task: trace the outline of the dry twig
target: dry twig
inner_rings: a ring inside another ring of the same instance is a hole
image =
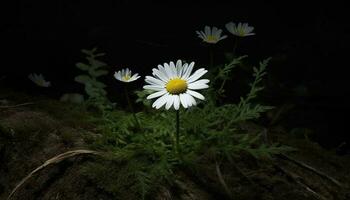
[[[302,179],[303,178],[293,173],[288,171],[280,166],[276,165],[275,165],[279,170],[285,174],[295,182],[303,188],[310,193],[315,197],[320,200],[327,200],[327,198],[318,193],[312,189],[306,184],[301,181]]]
[[[342,184],[338,181],[332,177],[306,164],[300,161],[298,161],[284,154],[279,154],[279,158],[290,161],[299,166],[313,172],[318,175],[330,181],[336,185],[340,187],[342,187]]]
[[[0,106],[0,109],[6,109],[19,107],[28,105],[32,105],[35,103],[31,102],[26,102],[28,103],[24,103],[10,106]]]
[[[64,153],[58,155],[46,161],[45,163],[38,167],[21,180],[11,192],[7,199],[8,200],[12,199],[11,198],[18,189],[29,179],[35,174],[48,166],[54,164],[56,164],[66,159],[79,155],[88,154],[97,155],[101,155],[101,153],[99,152],[94,151],[90,150],[86,150],[82,149],[83,150],[76,150],[68,151]]]

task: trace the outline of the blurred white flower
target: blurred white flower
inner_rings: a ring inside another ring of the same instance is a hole
[[[117,72],[115,72],[114,77],[118,80],[124,82],[131,82],[136,80],[141,77],[136,72],[133,76],[131,71],[131,69],[130,71],[127,67],[126,69],[123,69]]]
[[[44,76],[41,74],[37,75],[39,74],[31,73],[33,74],[29,74],[28,78],[32,81],[37,85],[41,87],[47,87],[51,86],[51,83],[50,82],[45,80]]]
[[[166,110],[173,106],[177,111],[181,105],[186,108],[196,105],[197,103],[194,97],[203,100],[206,98],[203,95],[193,90],[205,89],[209,87],[207,84],[210,80],[206,79],[197,80],[204,75],[208,71],[203,68],[197,70],[191,75],[192,69],[193,71],[194,62],[182,64],[182,60],[178,60],[175,66],[174,62],[164,63],[164,66],[158,64],[158,69],[153,67],[153,76],[146,76],[145,81],[150,85],[146,85],[142,88],[149,90],[155,91],[154,93],[149,95],[147,99],[159,98],[153,103],[152,107],[158,109],[165,105]]]
[[[247,36],[254,35],[256,34],[252,32],[254,29],[254,27],[248,25],[248,23],[238,23],[238,25],[232,22],[230,22],[225,25],[225,26],[228,31],[234,35],[241,37],[245,37]]]
[[[209,26],[205,26],[204,31],[196,31],[196,34],[197,32],[199,38],[200,38],[205,42],[212,44],[215,44],[221,40],[222,40],[228,37],[225,35],[221,36],[222,30],[217,28],[217,27],[210,28]]]

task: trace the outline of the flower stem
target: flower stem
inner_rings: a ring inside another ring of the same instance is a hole
[[[212,70],[214,66],[214,50],[212,44],[209,48],[209,64],[211,65],[209,65]]]
[[[239,43],[240,38],[237,37],[235,41],[233,46],[232,59],[235,59],[236,55],[236,51]],[[227,80],[228,79],[224,79],[218,91],[219,91],[219,94],[222,94],[223,92],[224,87]]]
[[[176,150],[180,157],[181,157],[181,153],[179,141],[180,139],[179,135],[180,129],[180,118],[179,114],[180,116],[179,112],[181,111],[177,110],[176,113]]]
[[[127,86],[124,86],[124,89],[126,98],[129,108],[133,115],[133,117],[135,121],[137,128],[140,128],[140,125],[135,113],[130,100],[128,93]]]
[[[238,37],[236,37],[233,47],[233,51],[232,54],[233,60],[235,58],[236,52],[239,42],[240,38]]]
[[[224,92],[223,93],[224,86],[226,82],[227,79],[224,79],[218,91],[220,93],[218,94],[223,94]]]

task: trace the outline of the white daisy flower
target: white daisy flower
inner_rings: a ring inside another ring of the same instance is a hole
[[[209,26],[205,26],[204,31],[196,31],[196,34],[197,32],[199,38],[203,39],[203,42],[212,43],[210,44],[215,44],[221,40],[222,40],[228,37],[225,35],[221,36],[222,30],[217,28],[218,27],[213,27],[212,30]]]
[[[232,22],[230,22],[225,25],[225,26],[228,31],[234,35],[241,37],[245,37],[247,36],[254,35],[256,34],[251,32],[254,30],[254,27],[248,25],[248,23],[238,23],[238,25]]]
[[[31,73],[33,74],[29,74],[28,77],[31,81],[32,81],[37,85],[41,87],[47,87],[51,86],[51,83],[50,82],[45,80],[44,76],[41,74],[37,75],[39,74]]]
[[[131,71],[131,69],[130,71],[127,67],[126,69],[123,69],[117,72],[115,72],[114,77],[118,80],[124,82],[131,82],[136,80],[141,77],[136,72],[133,76]]]
[[[197,103],[194,97],[201,100],[206,99],[203,95],[195,91],[196,90],[205,89],[209,87],[207,84],[210,80],[206,79],[197,80],[204,75],[208,71],[203,68],[197,70],[191,75],[192,69],[193,71],[194,62],[182,64],[182,60],[178,60],[175,66],[174,62],[166,63],[165,62],[163,66],[158,64],[158,69],[153,67],[153,76],[146,76],[145,81],[150,85],[146,85],[142,88],[149,90],[156,91],[147,97],[147,99],[159,98],[153,103],[152,107],[158,109],[165,105],[165,107],[167,110],[173,106],[177,111],[181,105],[186,108],[196,105]]]

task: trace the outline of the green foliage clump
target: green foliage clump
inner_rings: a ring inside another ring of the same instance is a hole
[[[238,104],[225,104],[221,106],[217,106],[213,103],[209,102],[202,107],[204,108],[195,108],[184,113],[183,119],[184,127],[187,127],[187,131],[196,135],[200,132],[200,138],[203,147],[212,149],[219,156],[224,156],[228,159],[236,154],[240,151],[246,151],[257,157],[261,156],[265,156],[269,157],[274,154],[290,150],[289,147],[273,145],[269,146],[261,142],[261,134],[252,133],[248,133],[243,129],[241,128],[240,123],[245,121],[259,118],[261,114],[273,108],[274,107],[259,104],[253,102],[257,96],[258,92],[264,88],[261,84],[263,76],[266,74],[265,69],[270,59],[267,59],[260,63],[259,68],[254,67],[253,72],[254,79],[250,85],[250,90],[246,96],[247,97],[241,97]],[[238,64],[241,58],[239,58],[235,61],[231,62],[232,63]],[[197,123],[193,123],[194,120]]]
[[[113,152],[113,154],[107,155],[105,159],[91,163],[84,168],[83,171],[91,180],[97,184],[97,186],[113,195],[117,199],[125,200],[142,199],[146,199],[151,193],[155,193],[158,189],[162,187],[164,183],[170,183],[174,175],[169,164],[166,152],[154,152],[154,147],[145,143],[139,144],[131,144],[124,147]]]
[[[95,143],[95,148],[112,153],[106,164],[96,163],[86,168],[86,174],[104,190],[113,194],[116,198],[121,197],[125,199],[153,199],[149,196],[166,184],[171,185],[174,181],[174,171],[185,166],[196,165],[197,160],[205,156],[230,162],[234,156],[243,151],[249,153],[256,158],[267,157],[291,150],[291,148],[277,144],[266,144],[263,139],[263,129],[255,131],[248,131],[240,125],[244,122],[257,119],[265,112],[273,108],[254,102],[259,92],[263,89],[262,82],[263,78],[266,73],[266,67],[270,59],[266,59],[253,69],[253,80],[250,85],[250,91],[235,104],[216,105],[217,96],[213,96],[204,103],[186,110],[180,110],[180,134],[181,157],[175,150],[175,112],[164,112],[157,110],[147,110],[136,114],[141,126],[140,130],[133,121],[133,114],[122,111],[105,112],[103,119],[99,119],[99,129],[102,135]],[[215,80],[227,80],[234,66],[239,64],[244,57],[235,59],[221,71],[217,74]],[[150,106],[150,101],[146,100],[147,91],[137,91],[138,98],[136,102],[141,102],[146,106]]]
[[[82,63],[80,62],[76,64],[76,67],[83,71],[84,71],[88,74],[83,74],[75,77],[75,81],[79,83],[84,84],[86,94],[88,95],[88,103],[102,110],[106,109],[111,107],[111,103],[109,101],[106,97],[107,93],[105,89],[106,85],[97,79],[102,76],[108,74],[108,70],[103,69],[107,67],[107,64],[98,59],[106,54],[104,53],[97,53],[97,48],[93,48],[92,50],[88,50],[84,49],[82,51],[86,56],[88,63]]]
[[[138,97],[135,102],[138,103],[142,103],[144,106],[149,107],[151,106],[151,101],[145,98],[152,93],[152,91],[146,90],[138,90],[136,91],[135,92],[135,93],[137,96]]]
[[[231,75],[232,70],[240,64],[241,64],[242,60],[248,56],[244,55],[237,58],[233,58],[231,62],[227,64],[226,63],[223,67],[219,67],[213,72],[217,71],[217,75],[211,80],[213,80],[212,83],[216,83],[217,81],[221,81],[221,83],[217,93],[222,96],[225,91],[224,88],[226,81],[231,79],[230,73]]]
[[[84,169],[86,175],[102,189],[110,193],[117,199],[153,199],[149,196],[158,191],[165,183],[170,184],[174,175],[173,171],[175,167],[179,162],[175,156],[172,146],[172,139],[168,137],[175,131],[169,125],[168,117],[160,113],[148,114],[137,113],[143,128],[141,132],[135,132],[136,125],[133,121],[132,114],[121,111],[116,111],[108,115],[106,115],[102,124],[99,128],[103,132],[103,136],[94,144],[96,148],[106,152],[111,152],[107,156],[107,160],[92,163]]]

